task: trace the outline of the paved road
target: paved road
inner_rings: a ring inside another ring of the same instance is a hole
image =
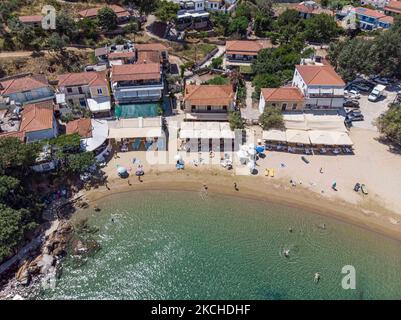
[[[246,108],[241,109],[241,114],[244,119],[251,120],[257,120],[259,117],[259,112],[256,106],[254,109],[253,105],[252,94],[253,94],[255,90],[250,81],[246,81],[245,83],[246,89]]]
[[[385,98],[375,102],[368,101],[368,95],[361,95],[360,101],[360,109],[364,117],[364,121],[353,122],[353,127],[367,129],[377,131],[377,127],[373,124],[374,120],[378,118],[381,114],[387,110],[389,103],[393,102],[397,92],[384,91]]]

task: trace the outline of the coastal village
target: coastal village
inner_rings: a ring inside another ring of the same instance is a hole
[[[0,4],[0,120],[1,176],[23,181],[28,175],[33,182],[23,188],[39,193],[46,214],[36,220],[36,230],[21,231],[17,240],[13,239],[13,231],[3,239],[12,249],[0,251],[0,273],[15,270],[20,283],[27,285],[33,272],[26,254],[15,254],[46,243],[49,247],[49,234],[58,237],[56,221],[68,230],[57,211],[72,199],[84,206],[85,192],[105,194],[119,188],[135,189],[165,179],[184,181],[194,175],[201,189],[214,190],[206,175],[221,176],[229,188],[241,193],[242,189],[274,188],[281,193],[305,192],[321,198],[360,206],[366,215],[398,231],[401,218],[394,214],[400,211],[401,168],[401,0],[329,1],[308,1],[290,3],[250,0],[183,0],[121,1],[86,1],[49,1],[49,5],[54,6],[56,29],[48,28],[53,18],[51,9],[42,10],[42,1],[15,1],[18,6],[7,8]],[[65,248],[53,244],[34,262],[35,272],[54,270],[55,260],[49,256],[63,256]],[[0,178],[1,202],[10,202],[10,210],[21,210],[9,197],[12,183]],[[43,46],[27,36],[45,39]],[[43,233],[43,222],[49,222],[52,227]],[[398,49],[379,48],[384,42]],[[21,156],[26,154],[34,152],[29,161]],[[78,32],[89,39],[78,39]],[[0,211],[9,210],[3,204]]]

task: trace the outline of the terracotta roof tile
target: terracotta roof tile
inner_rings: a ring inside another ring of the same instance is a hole
[[[304,101],[304,97],[302,93],[298,88],[292,87],[283,87],[279,88],[265,88],[261,89],[262,94],[265,101]]]
[[[79,12],[78,15],[82,17],[95,17],[100,9],[104,7],[95,7],[97,8],[92,8],[84,10]],[[129,16],[130,15],[129,12],[120,6],[116,5],[112,5],[108,6],[105,6],[111,8],[117,15],[119,17],[125,16]]]
[[[18,20],[24,23],[39,23],[41,22],[43,17],[40,15],[33,15],[29,16],[19,16]]]
[[[296,65],[296,69],[304,80],[306,84],[311,85],[323,85],[344,86],[345,84],[341,78],[335,71],[332,66],[326,65],[322,66],[306,65]]]
[[[244,40],[235,40],[233,41],[227,41],[226,44],[226,52],[230,54],[236,54],[234,53],[241,54],[257,54],[262,48],[263,50],[263,45],[260,43],[256,41]]]
[[[330,10],[321,8],[320,6],[316,6],[306,5],[304,3],[300,3],[295,5],[292,8],[299,12],[303,13],[314,14],[319,14],[324,13],[330,15],[334,15],[334,13]]]
[[[391,16],[385,16],[383,17],[382,17],[378,19],[379,21],[391,24],[391,25],[394,24],[394,18]]]
[[[160,63],[161,61],[161,57],[159,52],[155,51],[139,51],[138,54],[137,63]]]
[[[139,51],[165,51],[169,49],[163,44],[161,43],[148,43],[146,44],[135,44],[135,48]]]
[[[77,133],[83,138],[88,138],[92,137],[92,128],[91,119],[87,118],[83,118],[68,122],[66,125],[66,134],[72,134]]]
[[[113,82],[122,81],[148,80],[160,80],[161,76],[160,71],[160,63],[147,63],[145,64],[135,64],[117,65],[113,65],[112,69],[111,76]]]
[[[23,131],[15,131],[11,132],[8,132],[0,133],[0,139],[3,138],[9,138],[14,137],[12,138],[17,138],[21,141],[24,141],[25,137],[25,132]]]
[[[233,102],[234,98],[234,93],[233,89],[231,85],[187,85],[185,90],[185,94],[184,101],[189,101],[193,105],[228,105]]]
[[[20,127],[20,131],[30,132],[51,129],[53,126],[53,109],[54,111],[53,104],[50,100],[45,102],[39,103],[26,105],[22,113],[22,119]]]
[[[44,75],[33,75],[24,77],[1,81],[0,82],[0,94],[5,95],[36,89],[49,86],[47,79]]]
[[[356,13],[359,14],[375,18],[380,18],[385,16],[385,14],[376,10],[371,9],[362,7],[356,7],[355,10]]]
[[[385,6],[384,10],[389,11],[391,11],[397,13],[401,13],[401,1],[397,1],[391,0],[393,1],[389,1],[389,3]]]
[[[133,59],[135,57],[135,53],[131,51],[132,52],[115,52],[109,53],[108,58],[113,60],[114,59],[118,59],[129,58]]]
[[[58,76],[58,86],[77,86],[81,85],[96,86],[102,85],[106,87],[108,83],[106,73],[102,71],[96,72],[95,70],[90,72],[71,73],[63,74]]]

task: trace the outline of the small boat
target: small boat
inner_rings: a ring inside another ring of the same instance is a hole
[[[366,185],[365,184],[361,184],[361,190],[363,194],[367,195],[368,194],[368,190]]]
[[[291,252],[287,249],[288,250],[284,250],[284,252],[283,252],[285,257],[288,258],[289,258],[289,253]]]
[[[270,176],[270,177],[274,177],[274,170],[272,167],[270,170],[269,168]]]
[[[265,173],[264,171],[265,176],[269,176],[269,169],[265,169]]]
[[[359,182],[357,183],[356,183],[354,187],[354,191],[357,192],[360,190],[361,186]]]
[[[302,156],[301,159],[307,164],[309,164],[309,161],[306,157]]]
[[[320,281],[320,273],[316,272],[318,273],[315,273],[314,278],[314,282],[317,283]]]

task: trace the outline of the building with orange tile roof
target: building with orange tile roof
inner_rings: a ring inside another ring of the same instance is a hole
[[[91,119],[89,118],[82,118],[77,120],[69,121],[66,125],[66,134],[73,134],[78,133],[81,138],[88,138],[92,137],[92,128]]]
[[[105,112],[110,112],[111,108],[108,80],[106,72],[102,71],[93,71],[89,72],[71,73],[63,74],[58,76],[58,90],[60,94],[64,95],[64,101],[70,106],[79,106],[85,108],[89,108],[90,111],[94,113]]]
[[[232,62],[251,63],[258,55],[259,51],[263,49],[263,45],[258,41],[246,40],[235,40],[231,41],[226,41],[226,48],[225,57],[228,63]]]
[[[17,77],[7,78],[0,79],[0,96],[3,98],[9,98],[10,101],[14,101],[18,103],[25,104],[38,102],[42,101],[51,100],[54,98],[54,92],[50,86],[47,79],[45,75],[39,74],[37,75],[33,75],[21,77]]]
[[[41,27],[42,23],[43,16],[39,15],[31,15],[29,16],[19,16],[18,19],[21,24],[34,27]]]
[[[305,99],[300,89],[296,87],[282,87],[278,88],[262,88],[261,91],[259,103],[259,112],[262,113],[266,107],[272,107],[277,108],[282,111],[299,111],[304,109],[304,103]]]
[[[104,6],[106,7],[110,8],[117,16],[117,22],[119,23],[123,23],[128,21],[131,15],[127,10],[120,6],[116,5],[108,5],[108,6]],[[80,11],[78,14],[81,19],[85,18],[94,19],[97,17],[98,11],[104,7],[103,5],[103,7],[97,7],[84,10]]]
[[[345,84],[341,77],[337,74],[332,66],[328,65],[297,65],[294,74],[291,86],[299,88],[305,98],[305,108],[320,109],[341,108],[343,106],[344,98],[344,90]]]
[[[293,9],[299,12],[300,16],[305,19],[311,18],[314,15],[321,14],[323,13],[331,16],[335,16],[334,15],[333,11],[326,9],[322,8],[320,5],[313,1],[304,1],[293,6]]]
[[[390,0],[384,8],[384,13],[387,15],[395,16],[401,14],[401,0]]]
[[[10,132],[4,132],[0,133],[0,139],[5,138],[16,138],[23,142],[25,141],[25,132],[21,131],[14,131]]]
[[[113,65],[111,72],[111,87],[115,98],[116,104],[125,104],[137,102],[142,102],[157,101],[161,99],[164,86],[160,63],[143,63],[141,64]]]
[[[25,132],[26,142],[29,142],[41,140],[55,138],[58,134],[58,129],[57,122],[54,116],[54,106],[52,102],[47,101],[38,103],[25,105],[22,113],[22,117],[19,131]]]
[[[183,102],[184,106],[184,111],[191,116],[194,120],[210,120],[227,120],[228,112],[234,109],[235,103],[235,94],[232,85],[186,85]]]
[[[358,7],[353,9],[352,14],[356,14],[356,19],[358,23],[359,28],[366,31],[374,30],[380,28],[385,29],[389,29],[394,23],[393,17],[387,15],[380,11],[367,8],[363,7]]]

